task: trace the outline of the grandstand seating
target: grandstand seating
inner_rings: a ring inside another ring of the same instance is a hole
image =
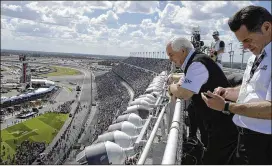
[[[141,96],[129,104],[134,106],[129,106],[127,110],[132,107],[135,113],[131,113],[125,114],[120,116],[115,119],[114,124],[110,125],[106,133],[100,135],[93,145],[85,148],[86,149],[77,155],[77,161],[82,164],[124,164],[127,158],[136,155],[136,151],[133,150],[137,147],[135,143],[141,132],[142,134],[147,129],[143,126],[150,122],[146,120],[150,115],[154,114],[156,105],[152,106],[147,109],[142,109],[150,103],[155,104],[154,100],[157,104],[157,105],[163,101],[158,96],[158,93],[155,98],[153,95],[146,95],[144,96],[150,96],[148,97]],[[166,79],[165,73],[161,73],[160,75],[156,76],[152,83],[148,82],[150,86],[145,86],[146,88],[157,87],[157,85],[161,85],[161,88],[163,88],[162,84]],[[145,119],[139,115],[143,111],[147,113]],[[131,71],[132,77],[135,72]],[[140,105],[143,103],[148,104],[146,105]],[[148,93],[152,94],[152,90]],[[99,160],[99,158],[103,158],[103,160]],[[136,68],[136,75],[138,74]],[[143,88],[141,92],[144,92]],[[139,105],[132,105],[137,104]]]
[[[162,59],[148,58],[134,57],[130,57],[126,59],[122,62],[129,64],[144,68],[145,69],[147,69],[153,71],[157,73],[162,73],[160,72],[167,70],[165,71],[170,71],[170,66],[171,64],[169,60],[167,59]]]

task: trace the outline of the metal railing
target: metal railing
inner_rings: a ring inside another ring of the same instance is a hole
[[[140,159],[139,159],[137,164],[139,165],[143,165],[145,162],[148,155],[150,149],[152,145],[154,139],[156,135],[156,133],[160,125],[160,123],[163,118],[164,113],[166,109],[166,105],[167,106],[166,104],[162,109],[155,124],[153,129],[148,140],[140,157]]]
[[[183,101],[179,99],[176,100],[176,101],[173,118],[172,119],[172,123],[170,128],[169,133],[167,140],[167,144],[165,148],[164,155],[162,160],[162,164],[167,164],[172,165],[176,164],[176,158],[178,146],[179,132],[181,132],[182,126],[181,121],[182,107],[182,103]]]

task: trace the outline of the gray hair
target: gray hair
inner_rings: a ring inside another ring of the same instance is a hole
[[[179,38],[173,38],[169,43],[171,46],[173,50],[173,51],[177,52],[181,50],[179,49],[183,49],[182,48],[187,50],[188,52],[192,50],[194,48],[191,42],[187,39],[182,37],[177,37]]]

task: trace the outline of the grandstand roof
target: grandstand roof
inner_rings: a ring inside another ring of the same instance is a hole
[[[48,88],[39,88],[36,90],[28,93],[22,94],[21,94],[18,96],[13,96],[8,98],[2,99],[1,97],[1,103],[7,101],[11,100],[15,100],[20,99],[26,97],[30,97],[31,95],[40,94],[51,91],[54,87],[55,86],[51,86]]]
[[[38,88],[38,89],[33,92],[36,93],[40,93],[44,92],[48,90],[48,88]]]

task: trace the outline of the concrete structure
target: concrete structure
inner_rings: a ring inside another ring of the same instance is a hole
[[[40,84],[42,86],[51,86],[56,84],[52,81],[44,79],[31,79],[31,84],[34,85]]]
[[[47,94],[48,93],[52,92],[57,87],[53,86],[48,87],[50,88],[40,88],[36,90],[23,94],[17,96],[13,96],[2,100],[1,98],[1,107],[3,108],[14,105],[22,103],[28,101],[35,100]]]

